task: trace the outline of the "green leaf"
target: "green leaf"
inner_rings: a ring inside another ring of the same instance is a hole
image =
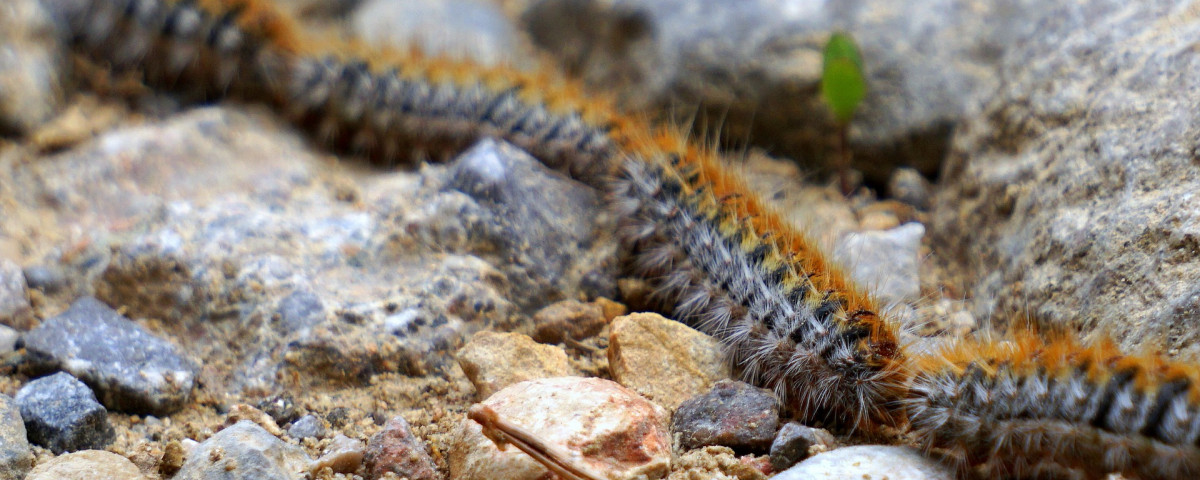
[[[839,123],[849,123],[855,111],[865,96],[867,88],[862,66],[862,59],[852,38],[845,33],[834,33],[824,49],[824,69],[821,81],[822,96],[830,107]]]

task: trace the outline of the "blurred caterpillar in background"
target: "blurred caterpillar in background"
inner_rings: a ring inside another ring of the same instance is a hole
[[[987,476],[1100,476],[1111,471],[1141,478],[1173,478],[1200,473],[1200,391],[1196,369],[1150,357],[1126,357],[1109,345],[1085,346],[1066,339],[1045,340],[1029,333],[998,340],[964,341],[942,351],[915,357],[905,354],[895,322],[881,314],[879,303],[832,264],[812,241],[780,217],[708,149],[691,144],[684,134],[617,111],[605,98],[585,95],[577,85],[553,77],[405,53],[377,52],[342,41],[305,39],[285,14],[263,0],[44,0],[61,19],[77,51],[118,71],[136,70],[149,85],[210,99],[227,98],[265,102],[326,145],[388,164],[454,154],[482,137],[500,137],[608,195],[610,208],[622,219],[619,235],[631,258],[631,271],[649,281],[667,313],[719,339],[746,380],[775,390],[798,417],[866,431],[906,429],[921,447],[959,464],[964,472]]]

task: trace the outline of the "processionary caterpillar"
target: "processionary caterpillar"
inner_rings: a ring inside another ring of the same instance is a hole
[[[966,472],[1020,476],[1094,476],[1113,471],[1144,478],[1171,478],[1200,472],[1200,392],[1195,369],[1151,357],[1129,358],[1107,345],[1086,347],[1065,339],[1047,341],[1029,333],[997,341],[965,341],[945,351],[913,358],[902,350],[895,322],[882,314],[878,303],[831,263],[810,239],[790,225],[728,169],[713,151],[689,143],[685,134],[618,111],[605,99],[585,96],[577,86],[551,77],[409,54],[374,52],[342,42],[318,42],[301,36],[287,16],[262,0],[45,0],[62,19],[76,48],[96,61],[142,72],[148,84],[214,98],[231,97],[268,103],[326,145],[390,163],[453,153],[483,137],[499,137],[526,149],[551,166],[607,193],[610,206],[623,222],[619,234],[630,255],[632,271],[649,281],[668,314],[722,340],[734,364],[754,383],[774,389],[797,416],[854,430],[907,429],[926,450],[960,462]]]

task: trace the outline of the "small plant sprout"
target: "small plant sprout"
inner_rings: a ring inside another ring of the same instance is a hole
[[[821,82],[821,95],[831,110],[837,123],[839,152],[837,165],[841,189],[844,194],[849,194],[851,189],[848,171],[851,163],[851,153],[848,142],[848,135],[850,123],[856,110],[866,94],[867,89],[862,60],[857,46],[852,38],[846,33],[837,32],[832,35],[825,47],[823,56],[824,64]]]

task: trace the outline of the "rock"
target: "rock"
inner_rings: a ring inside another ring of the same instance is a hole
[[[370,480],[380,479],[390,472],[399,477],[415,480],[436,480],[440,478],[436,467],[425,446],[411,431],[407,422],[401,416],[395,416],[382,429],[369,440],[365,457],[366,469]]]
[[[300,480],[312,462],[299,447],[285,443],[251,421],[241,421],[220,431],[191,450],[181,468],[173,480]]]
[[[46,293],[55,293],[59,291],[67,285],[67,280],[66,275],[61,268],[48,265],[34,265],[24,269],[23,273],[26,283],[30,289],[39,289]]]
[[[350,19],[353,31],[368,44],[387,45],[402,51],[415,48],[432,55],[444,55],[453,58],[465,58],[484,65],[500,65],[513,58],[513,53],[522,50],[516,32],[497,5],[477,0],[368,0],[355,10]]]
[[[1188,6],[1166,1],[1128,3],[1111,0],[1045,7],[1045,17],[1032,40],[1020,43],[1003,57],[998,94],[960,127],[933,213],[934,244],[949,246],[937,253],[964,266],[975,318],[1039,322],[1042,330],[1111,336],[1128,352],[1143,351],[1167,352],[1194,360],[1200,354],[1200,282],[1200,203],[1195,146],[1200,130],[1195,114],[1200,108],[1200,79],[1190,73],[1200,66],[1200,57],[1180,54],[1200,42],[1200,23]]]
[[[770,447],[770,461],[772,468],[778,471],[782,471],[814,454],[825,452],[833,448],[836,443],[835,438],[826,430],[806,426],[793,422],[789,422],[780,429]]]
[[[929,181],[915,169],[907,168],[898,168],[892,174],[887,187],[888,196],[922,210],[930,209],[933,193],[933,188]]]
[[[60,107],[64,64],[63,49],[57,36],[53,19],[38,0],[10,0],[0,5],[0,62],[0,130],[23,134],[28,133],[52,117]]]
[[[613,479],[662,478],[668,471],[671,453],[665,411],[632,391],[610,381],[596,378],[560,377],[521,382],[498,392],[483,402],[499,416],[528,431],[547,444],[567,452],[579,463],[604,477]],[[466,420],[452,443],[448,455],[451,478],[462,480],[501,478],[516,480],[545,478],[548,470],[512,446],[501,451],[484,435],[478,422]]]
[[[348,474],[357,470],[363,461],[365,446],[361,441],[346,436],[339,433],[332,440],[322,456],[317,459],[311,466],[311,471],[315,473],[325,468],[329,468],[334,473]]]
[[[716,381],[730,377],[731,373],[719,343],[714,339],[682,324],[652,313],[637,313],[614,319],[610,328],[608,358],[613,377],[619,383],[647,397],[671,411],[688,398],[706,391]]]
[[[921,223],[911,222],[886,231],[870,231],[848,234],[835,248],[834,255],[838,262],[845,266],[854,280],[868,288],[886,302],[901,303],[920,299],[919,252],[925,229]]]
[[[104,448],[114,439],[114,431],[107,419],[107,412],[84,383],[63,371],[49,376],[30,381],[19,390],[15,398],[30,441],[57,453]]]
[[[534,333],[531,338],[540,343],[563,343],[566,339],[581,340],[594,336],[602,330],[608,323],[603,306],[596,303],[583,303],[576,300],[564,300],[547,306],[533,315]]]
[[[754,387],[739,381],[723,380],[718,382],[707,392],[688,399],[679,405],[672,418],[671,429],[683,448],[690,449],[710,445],[727,446],[737,451],[764,453],[768,451],[779,428],[779,408],[777,399],[768,391]]]
[[[320,438],[326,435],[327,430],[322,420],[315,415],[307,414],[294,421],[288,428],[288,435],[293,438],[297,439],[312,438]]]
[[[25,480],[97,480],[101,479],[140,480],[145,478],[134,463],[125,457],[110,452],[98,450],[83,450],[58,456],[41,463],[29,473]]]
[[[0,478],[20,479],[30,470],[34,458],[27,439],[27,432],[21,417],[20,410],[14,399],[0,392]]]
[[[106,407],[121,411],[164,415],[174,412],[190,401],[198,367],[181,353],[176,346],[144,329],[94,298],[86,297],[78,300],[65,312],[47,320],[24,336],[24,343],[32,363],[43,369],[63,369],[91,384]]]
[[[0,324],[13,325],[18,323],[18,318],[29,313],[31,307],[28,298],[25,279],[23,273],[18,265],[4,258],[0,258]]]
[[[469,343],[460,350],[457,355],[459,364],[467,377],[476,388],[477,398],[483,399],[510,385],[535,378],[561,377],[575,374],[574,369],[569,364],[566,353],[559,347],[539,344],[526,335],[515,333],[503,333],[484,331],[476,334]]]
[[[4,325],[0,325],[0,354],[8,353],[16,350],[16,345],[20,337],[20,333],[16,330],[10,327]]]
[[[951,480],[956,478],[953,470],[919,454],[916,449],[909,447],[872,445],[839,448],[813,457],[773,477],[774,480],[806,480],[814,478],[864,478],[898,480]]]
[[[284,425],[298,420],[304,412],[301,408],[297,406],[295,400],[291,394],[287,392],[281,392],[261,400],[254,405],[256,409],[270,416],[275,425]]]
[[[881,0],[848,3],[813,0],[761,0],[726,2],[719,0],[582,0],[569,2],[538,2],[523,16],[534,41],[557,56],[567,69],[594,86],[621,93],[623,102],[632,109],[655,111],[700,104],[701,120],[694,123],[708,135],[718,120],[723,137],[740,143],[748,137],[774,151],[828,165],[835,139],[833,122],[820,97],[818,83],[822,70],[822,49],[832,31],[849,31],[861,48],[869,93],[859,110],[850,133],[856,168],[862,169],[871,183],[884,184],[892,167],[908,165],[933,176],[948,148],[954,124],[994,89],[997,82],[996,64],[1000,54],[1035,30],[1036,20],[1047,16],[1038,3],[1022,1],[937,0],[916,11],[903,4]]]

